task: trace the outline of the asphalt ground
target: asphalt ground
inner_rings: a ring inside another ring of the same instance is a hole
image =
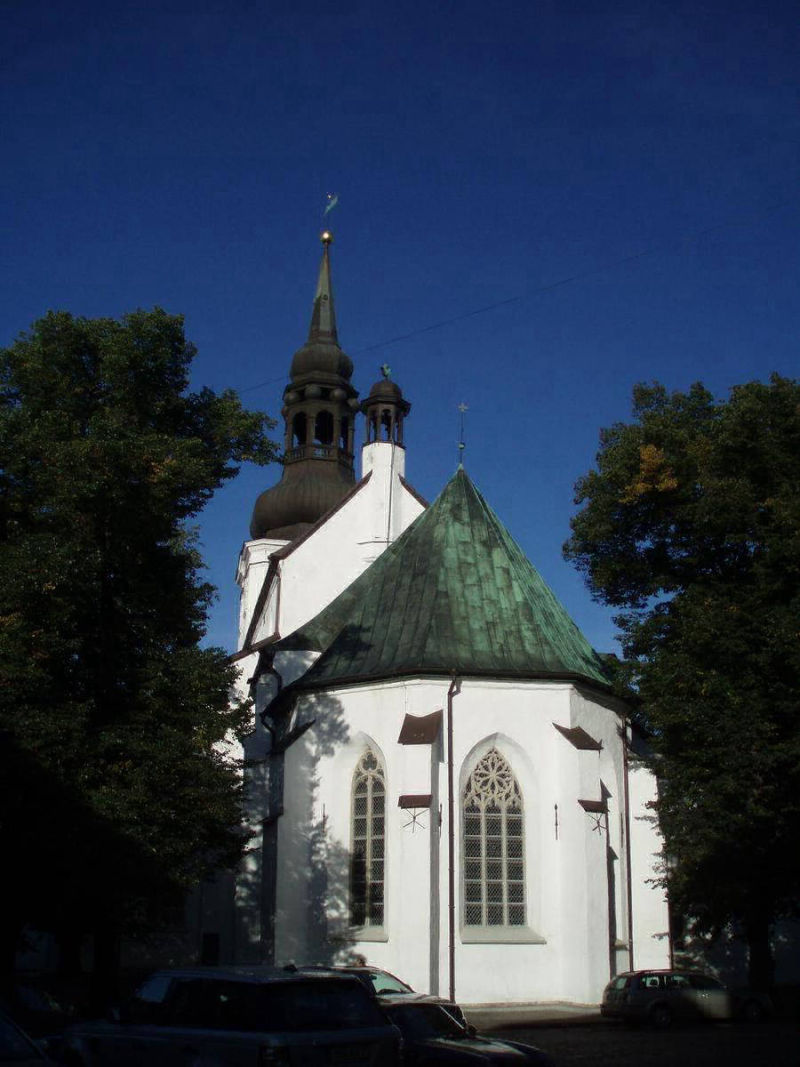
[[[493,1030],[499,1027],[538,1026],[570,1026],[594,1024],[606,1025],[606,1021],[601,1018],[599,1007],[595,1004],[582,1005],[562,1002],[550,1002],[552,1003],[492,1005],[461,1005],[468,1021],[479,1030]]]
[[[800,1067],[800,1028],[796,1022],[773,1020],[758,1024],[730,1023],[704,1023],[676,1025],[665,1031],[657,1031],[647,1027],[632,1027],[602,1019],[597,1010],[582,1012],[560,1008],[538,1006],[534,1008],[492,1009],[466,1009],[467,1018],[483,1032],[534,1045],[549,1053],[556,1067]]]

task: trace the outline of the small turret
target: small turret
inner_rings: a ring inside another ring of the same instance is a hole
[[[366,418],[366,435],[365,446],[379,442],[387,442],[403,447],[403,423],[411,408],[411,404],[404,399],[401,388],[390,379],[391,368],[385,363],[381,368],[382,377],[373,385],[367,398],[360,406]]]

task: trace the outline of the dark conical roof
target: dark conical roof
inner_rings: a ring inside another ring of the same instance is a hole
[[[459,469],[434,503],[363,574],[311,621],[273,646],[276,650],[317,650],[323,654],[295,685],[302,687],[403,675],[450,674],[581,679],[593,684],[609,685],[600,659],[463,470]]]
[[[323,252],[314,300],[307,343],[295,353],[291,366],[291,383],[284,392],[285,448],[283,460],[284,468],[280,482],[261,493],[255,502],[250,525],[250,538],[294,539],[302,535],[349,492],[355,481],[353,466],[354,416],[359,409],[356,391],[350,383],[354,365],[339,346],[333,297],[329,249],[332,238],[328,232],[322,234]]]
[[[307,342],[294,354],[290,372],[292,380],[314,374],[334,375],[350,381],[353,371],[352,361],[339,346],[331,274],[329,248],[332,238],[328,232],[322,235],[323,252],[313,304],[311,320]]]
[[[278,484],[260,494],[256,501],[251,519],[250,536],[254,539],[262,537],[292,540],[303,534],[326,513],[337,505],[352,488],[354,483],[353,472],[332,463],[302,463],[286,467]]]

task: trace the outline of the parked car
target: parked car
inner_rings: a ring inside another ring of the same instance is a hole
[[[439,1065],[454,1067],[481,1064],[506,1067],[519,1066],[552,1067],[552,1061],[548,1054],[536,1047],[479,1034],[474,1027],[459,1024],[440,1004],[410,999],[401,995],[387,995],[380,1003],[389,1020],[399,1029],[403,1038],[405,1067],[433,1067]]]
[[[714,1020],[740,1018],[750,1021],[758,1021],[770,1014],[770,999],[761,993],[732,991],[715,978],[700,972],[688,970],[649,970],[620,973],[605,988],[601,1005],[601,1014],[608,1018],[617,1018],[632,1022],[647,1022],[658,1027],[668,1027],[674,1019],[704,1018]]]
[[[391,995],[412,996],[415,1000],[438,1004],[451,1014],[462,1026],[467,1024],[461,1006],[432,994],[416,993],[411,986],[387,971],[367,965],[339,965],[335,966],[311,965],[299,969],[306,973],[326,973],[351,975],[357,978],[373,996],[380,997]]]
[[[42,1050],[20,1027],[4,1014],[0,1013],[0,1064],[12,1064],[16,1067],[44,1067],[53,1063]]]
[[[264,968],[210,967],[157,972],[147,979],[116,1020],[101,1020],[70,1026],[64,1035],[64,1062],[74,1067],[138,1067],[145,1063],[150,1067],[259,1067],[302,1063],[304,1067],[336,1064],[348,1067],[396,1067],[400,1062],[400,1037],[357,979],[346,976],[291,974]]]

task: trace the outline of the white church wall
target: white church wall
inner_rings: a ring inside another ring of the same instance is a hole
[[[399,482],[405,473],[405,449],[401,446],[386,442],[373,442],[362,447],[362,469],[364,477],[371,472],[371,495],[373,504],[370,529],[365,529],[362,545],[365,566],[374,561],[388,544],[396,539],[424,509],[421,503]]]
[[[554,970],[552,938],[548,930],[553,890],[547,871],[554,872],[547,801],[553,790],[553,767],[539,757],[546,749],[545,719],[557,714],[562,694],[545,692],[540,707],[531,707],[531,696],[524,685],[465,682],[454,700],[454,753],[457,769],[457,780],[454,833],[457,899],[456,954],[456,996],[465,1003],[535,999],[531,989],[541,983],[541,970]],[[463,869],[462,810],[464,790],[477,764],[492,749],[497,750],[511,767],[522,795],[526,896],[526,927],[490,928],[466,926],[463,920]],[[445,952],[442,979],[445,991],[449,980]],[[487,708],[491,708],[492,731],[487,734]]]
[[[630,809],[631,883],[633,944],[629,941],[626,864],[628,855],[625,839],[625,762],[620,739],[624,721],[613,711],[617,705],[613,698],[589,699],[577,690],[573,702],[576,725],[582,725],[590,735],[602,743],[599,762],[600,776],[607,791],[609,841],[617,857],[614,867],[619,874],[614,880],[616,903],[616,939],[619,948],[615,969],[628,969],[632,959],[635,967],[668,967],[670,959],[668,906],[664,892],[653,884],[662,847],[662,840],[654,814],[648,805],[657,798],[656,778],[647,765],[635,759],[629,760],[628,787]]]
[[[271,576],[263,579],[269,583],[265,593],[265,597],[255,625],[250,634],[250,643],[254,645],[273,636],[279,629],[280,606],[282,589],[280,569],[273,569]]]
[[[307,671],[319,656],[320,652],[302,651],[281,651],[274,656],[273,667],[280,677],[282,686],[286,687]]]
[[[320,874],[317,841],[321,828],[315,807],[318,755],[318,742],[308,733],[288,749],[284,756],[283,814],[278,821],[277,847],[278,863],[275,920],[274,963],[279,964],[317,962],[315,938],[322,905],[319,883]]]
[[[368,482],[321,526],[281,562],[282,592],[279,628],[282,636],[286,636],[313,617],[345,589],[363,570],[358,543],[368,519],[371,493]]]
[[[624,937],[622,859],[609,867],[609,845],[621,856],[621,798],[622,751],[615,713],[583,694],[578,701],[569,683],[466,681],[453,700],[455,797],[456,996],[465,1003],[552,1001],[595,1003],[616,964],[610,938],[615,923]],[[406,978],[416,989],[449,993],[447,765],[429,745],[399,746],[398,738],[405,714],[421,716],[446,707],[449,679],[387,682],[298,699],[296,723],[315,718],[317,723],[286,753],[285,815],[280,819],[276,962],[341,962],[355,953]],[[479,759],[494,746],[511,766],[523,797],[527,924],[524,929],[470,928],[462,924],[461,800],[466,782]],[[384,766],[386,790],[386,907],[384,928],[358,931],[349,926],[349,871],[352,779],[356,764],[368,745]],[[652,945],[651,960],[641,965],[664,965],[664,943],[653,936],[665,913],[651,893],[649,910],[638,902],[636,938]],[[603,738],[603,750],[578,750],[554,726],[554,721],[566,728],[579,724]],[[401,794],[430,794],[433,803],[416,818],[397,805]],[[608,815],[584,811],[580,799],[599,799],[601,779],[610,793]],[[613,903],[609,902],[609,869],[614,870]]]
[[[558,754],[564,770],[559,837],[560,875],[560,894],[553,916],[553,938],[560,951],[556,953],[561,983],[558,998],[588,1003],[597,1001],[610,974],[609,953],[609,927],[605,839],[602,832],[595,832],[595,821],[603,818],[583,811],[575,796],[575,789],[580,785],[579,757],[584,754],[576,752],[566,754],[562,748]]]
[[[599,752],[589,751],[582,753],[585,776],[582,782],[581,798],[603,800],[607,809],[602,821],[606,844],[606,880],[609,897],[606,903],[609,938],[611,945],[610,965],[614,973],[628,967],[629,960],[627,888],[627,852],[625,838],[625,764],[622,741],[625,721],[620,713],[622,705],[612,698],[589,693],[576,687],[571,695],[571,725],[580,727],[601,746]],[[587,812],[586,820],[591,823],[592,817]]]
[[[422,506],[400,483],[396,470],[392,477],[394,508],[389,541],[377,537],[376,515],[384,508],[384,495],[386,487],[379,478],[372,478],[321,526],[282,560],[280,565],[281,583],[280,614],[277,625],[282,636],[289,634],[313,617],[358,577],[422,510]]]
[[[551,725],[554,719],[568,726],[570,685],[465,681],[454,701],[456,796],[455,861],[458,907],[456,938],[457,995],[467,1003],[538,1000],[596,1000],[609,972],[604,837],[591,831],[587,814],[577,804],[580,780],[578,754]],[[324,818],[327,847],[339,859],[337,923],[328,922],[331,959],[356,951],[403,976],[417,988],[448,991],[447,889],[448,881],[446,764],[431,762],[430,746],[400,746],[396,742],[405,713],[424,715],[446,705],[448,681],[438,680],[344,689],[335,698],[347,734],[319,758],[312,775],[315,784],[314,817],[318,825]],[[507,758],[523,791],[528,925],[525,931],[500,932],[509,941],[482,941],[461,924],[461,793],[476,761],[493,746]],[[350,845],[350,788],[355,764],[367,743],[382,755],[386,777],[387,890],[385,930],[344,936],[341,909],[342,884],[345,896]],[[441,836],[438,829],[439,811],[436,803],[421,817],[425,828],[412,827],[409,814],[397,806],[401,793],[437,793],[442,806]],[[294,900],[280,913],[286,922],[311,905],[290,887]],[[438,935],[432,947],[429,933],[432,911],[438,911]],[[309,766],[288,769],[287,780],[296,776],[308,782]],[[296,858],[302,850],[299,839],[287,837],[284,845]],[[554,805],[558,802],[564,818],[556,839]],[[438,982],[431,982],[431,962],[438,957]],[[432,879],[431,860],[434,845],[440,857]],[[431,886],[438,878],[439,893],[432,905]],[[487,709],[491,709],[492,733],[486,734]],[[284,955],[297,946],[284,938]]]
[[[601,802],[600,752],[593,749],[579,749],[557,729],[552,729],[553,756],[559,770],[557,799],[558,811],[557,865],[559,876],[559,899],[553,903],[553,937],[559,948],[557,955],[563,998],[585,1003],[596,1002],[610,973],[607,841],[607,821],[603,812],[586,811],[580,802]],[[581,716],[575,715],[576,691],[569,685],[566,714],[557,723],[562,728],[581,726],[594,738],[598,724],[588,720],[586,701],[580,701]]]
[[[236,665],[237,669],[236,680],[233,687],[235,696],[240,700],[248,699],[250,694],[250,680],[257,666],[258,658],[258,653],[253,653],[237,661]]]
[[[351,497],[308,537],[279,561],[269,594],[262,605],[251,639],[254,643],[277,632],[285,637],[313,617],[364,571],[407,527],[424,509],[422,504],[400,481],[405,469],[405,452],[401,446],[382,442],[364,446],[362,454],[364,476],[371,475]],[[247,635],[269,567],[270,555],[287,545],[287,541],[261,539],[244,543],[236,576],[240,587],[239,648]]]
[[[404,833],[403,824],[409,820],[408,813],[397,806],[401,793],[431,791],[430,746],[408,749],[396,744],[406,707],[413,704],[416,714],[427,714],[426,695],[416,687],[396,683],[370,689],[352,689],[319,700],[310,695],[299,700],[297,714],[299,723],[313,717],[318,721],[286,755],[287,800],[284,819],[298,825],[282,834],[279,848],[285,849],[279,876],[277,961],[319,959],[335,963],[358,951],[376,965],[389,967],[423,990],[429,985],[430,858],[431,820],[438,818],[438,811],[424,813],[425,832]],[[349,927],[348,894],[351,818],[351,792],[354,769],[366,747],[372,748],[384,766],[386,788],[387,892],[385,930],[354,931]],[[303,922],[303,910],[311,911],[315,902],[298,890],[292,871],[301,870],[313,833],[323,834],[328,882],[325,905],[327,917],[326,943],[305,944],[289,929]]]
[[[669,918],[667,898],[664,890],[652,883],[658,877],[658,866],[661,856],[662,842],[656,826],[655,816],[649,805],[658,797],[655,777],[648,766],[632,759],[629,765],[629,788],[632,888],[633,961],[635,968],[668,967],[670,959]]]
[[[255,609],[256,603],[267,573],[270,555],[287,544],[286,540],[259,539],[244,543],[240,554],[236,576],[236,581],[240,588],[239,623],[239,632],[238,647],[242,647]],[[274,630],[270,629],[258,637],[267,636]],[[266,620],[260,623],[262,631],[266,624]]]

